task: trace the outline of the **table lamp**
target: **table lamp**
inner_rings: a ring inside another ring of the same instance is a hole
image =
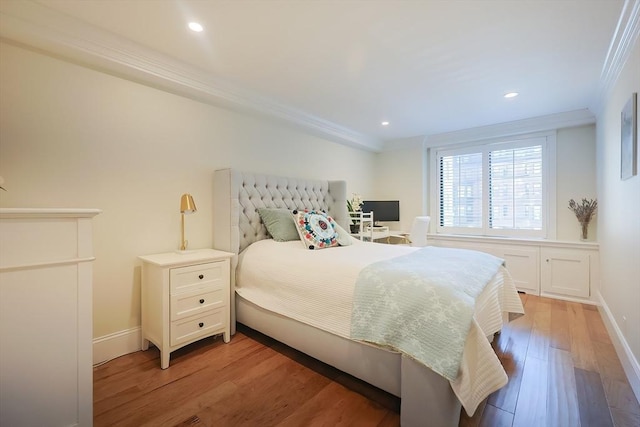
[[[185,238],[185,214],[190,214],[197,211],[197,209],[193,198],[190,194],[186,193],[181,196],[180,206],[181,218],[181,242],[180,251],[182,252],[186,251],[187,246],[188,242]]]

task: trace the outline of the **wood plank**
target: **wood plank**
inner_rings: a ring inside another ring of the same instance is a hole
[[[594,341],[607,344],[612,344],[612,343],[605,326],[600,313],[595,306],[583,304],[583,312],[586,320],[590,338]]]
[[[590,336],[588,330],[583,310],[582,304],[572,303],[567,305],[568,322],[569,326],[571,345],[571,350],[574,366],[578,368],[594,372],[598,372],[598,367]]]
[[[534,357],[546,361],[548,360],[548,356],[550,344],[549,339],[550,335],[551,315],[551,305],[548,300],[544,298],[540,298],[536,304],[535,312],[533,314],[532,327],[527,352],[527,358]]]
[[[574,368],[580,413],[581,427],[608,427],[613,426],[611,415],[608,406],[600,376],[598,373],[585,370],[576,367]]]
[[[400,417],[399,413],[394,412],[390,411],[387,411],[387,413],[382,420],[378,423],[376,427],[400,427]]]
[[[513,422],[513,414],[502,410],[491,405],[487,405],[485,408],[483,417],[478,427],[511,427]]]
[[[356,392],[388,409],[392,412],[400,413],[401,399],[383,390],[376,388],[361,380],[345,373],[340,373],[334,380],[348,389]]]
[[[167,402],[177,406],[184,404],[187,400],[195,398],[199,394],[206,392],[215,387],[219,384],[232,378],[238,378],[242,376],[246,368],[245,364],[233,364],[221,367],[211,360],[211,364],[188,375],[181,375],[177,365],[172,366],[168,369],[162,370],[158,367],[156,372],[158,376],[171,376],[174,369],[178,373],[177,379],[165,383],[162,387],[158,387],[151,393],[142,393],[123,404],[112,408],[94,417],[95,425],[141,425],[148,419],[167,410]],[[273,360],[278,354],[265,346],[244,357],[245,362],[252,366],[268,363],[272,364]]]
[[[237,389],[234,393],[227,394],[220,400],[204,407],[198,412],[198,416],[210,425],[239,425],[244,418],[254,420],[256,425],[273,425],[286,409],[287,400],[281,397],[290,390],[294,390],[299,393],[301,388],[297,377],[300,373],[319,376],[269,348],[271,356],[250,365],[240,364],[229,367],[237,371],[232,375],[227,376],[226,380],[232,382]],[[177,403],[182,404],[194,399],[198,396],[191,396],[189,400],[184,400],[181,395]],[[322,387],[329,383],[326,378],[322,378]],[[310,386],[308,391],[311,395],[317,391]],[[299,397],[292,393],[288,396],[292,399]],[[153,407],[155,403],[147,405]],[[228,374],[223,371],[222,375]]]
[[[598,370],[602,377],[609,378],[623,382],[626,381],[626,375],[614,347],[611,343],[606,343],[595,341],[592,343],[598,366]]]
[[[140,379],[158,381],[158,386],[162,385],[166,379],[158,374],[160,366],[160,354],[157,348],[153,346],[149,350],[133,353],[134,357],[139,358],[140,362],[127,369],[115,371],[110,375],[95,382],[94,393],[103,396],[101,388],[109,389],[112,395],[117,393],[122,389],[127,389],[133,386],[140,386]],[[225,345],[220,338],[214,337],[207,338],[180,349],[173,354],[170,368],[175,367],[184,355],[189,355],[189,368],[169,369],[160,372],[171,372],[171,375],[165,373],[165,377],[174,377],[180,371],[185,375],[200,368],[194,362],[209,364],[206,354],[212,347],[221,347],[220,356],[216,361],[230,363],[234,359],[229,355],[235,352],[236,348],[224,348],[232,344],[240,349],[252,351],[257,348],[256,342],[246,341],[246,337],[240,336],[229,344]],[[138,373],[142,374],[137,381],[132,381],[132,375],[137,375]],[[145,387],[151,387],[154,385],[145,383]],[[103,369],[111,369],[108,365]]]
[[[177,424],[173,425],[173,427],[186,427],[196,425],[194,426],[203,427],[209,427],[206,424],[201,421],[198,417],[194,415],[181,422]]]
[[[508,376],[508,384],[490,395],[488,399],[488,404],[511,413],[515,413],[518,397],[521,387],[524,368],[524,363],[516,360],[508,356],[501,356],[499,358]]]
[[[193,415],[189,418],[189,414],[199,414],[208,408],[213,408],[220,405],[220,402],[237,392],[238,387],[230,381],[225,381],[217,386],[197,395],[192,399],[186,401],[182,404],[177,404],[173,402],[162,409],[154,412],[151,416],[138,426],[141,427],[154,427],[164,425],[191,425],[184,423],[191,422],[199,426],[208,425],[213,425],[205,421],[205,417]],[[136,422],[136,419],[127,419],[124,423]],[[195,418],[198,422],[193,422]]]
[[[387,414],[386,410],[377,404],[371,407],[372,403],[363,397],[354,399],[350,398],[352,392],[337,383],[331,383],[319,393],[305,403],[296,411],[276,426],[280,427],[319,426],[374,426],[381,422]],[[322,409],[327,407],[330,401],[332,410],[328,412]]]
[[[640,405],[629,383],[626,379],[621,381],[605,377],[602,377],[603,386],[609,407],[617,409],[640,416]]]
[[[239,392],[221,402],[221,406],[206,412],[200,412],[199,416],[213,425],[276,425],[299,410],[304,404],[313,399],[329,384],[338,384],[294,361],[283,356],[287,362],[280,367],[276,368],[261,367],[257,369],[250,368],[250,373],[235,381],[239,388]],[[373,406],[375,403],[348,389],[350,405],[352,400],[362,400]],[[379,406],[379,411],[384,414],[378,417],[377,422],[381,420],[386,413],[386,409]],[[327,404],[327,408],[332,408],[332,404]],[[251,423],[244,422],[251,419]]]
[[[258,343],[239,337],[226,344],[221,341],[208,341],[209,345],[200,344],[195,347],[186,346],[179,350],[190,357],[186,359],[177,356],[172,362],[169,368],[164,370],[160,370],[159,359],[150,360],[140,365],[137,371],[128,370],[105,379],[94,386],[94,418],[123,404],[130,404],[138,398],[173,382],[206,368],[216,371],[224,369],[240,357],[248,357],[252,354],[264,350]],[[211,352],[215,349],[215,357]],[[108,393],[103,390],[109,389]],[[193,347],[194,351],[189,352]],[[182,354],[178,351],[178,355]]]
[[[524,307],[525,311],[524,315],[515,317],[504,326],[502,332],[498,335],[494,341],[494,348],[499,356],[505,355],[515,360],[523,362],[526,358],[527,351],[537,303],[537,297],[529,297]]]
[[[107,378],[114,375],[120,374],[130,369],[138,369],[140,364],[159,358],[159,351],[154,346],[147,351],[140,351],[108,361],[93,366],[93,378],[94,384],[98,383]]]
[[[515,412],[518,396],[520,390],[523,372],[524,364],[526,360],[533,321],[537,305],[538,297],[532,296],[527,296],[525,307],[525,314],[511,321],[505,325],[501,333],[494,339],[493,346],[508,376],[508,381],[507,385],[493,393],[489,396],[488,403],[498,408],[511,413]]]
[[[551,313],[550,346],[554,348],[567,351],[571,351],[571,342],[568,322],[567,305],[563,300],[554,300],[551,306]]]
[[[514,414],[513,427],[534,427],[547,425],[547,394],[548,372],[547,362],[539,359],[531,357],[527,358],[524,369],[521,387],[517,402],[516,410]]]
[[[618,409],[612,407],[611,411],[613,420],[616,427],[636,427],[640,426],[640,415]]]
[[[547,409],[548,413],[547,420],[549,427],[553,427],[580,426],[580,411],[577,394],[574,370],[571,354],[565,351],[553,348],[550,350],[549,369],[549,376],[547,390],[548,395],[547,404]]]

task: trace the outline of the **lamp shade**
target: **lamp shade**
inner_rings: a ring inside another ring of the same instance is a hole
[[[186,193],[181,196],[180,207],[180,212],[182,213],[189,214],[197,211],[197,209],[193,198],[190,194]]]

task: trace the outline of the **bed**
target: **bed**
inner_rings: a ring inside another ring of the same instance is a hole
[[[355,243],[351,246],[309,251],[299,242],[273,242],[258,212],[260,208],[308,209],[327,212],[342,228],[348,229],[348,213],[346,207],[346,182],[340,181],[307,180],[241,172],[225,168],[214,173],[214,247],[238,254],[232,260],[232,335],[237,321],[401,398],[401,424],[406,427],[419,426],[458,426],[461,406],[471,415],[478,404],[492,392],[506,384],[507,377],[487,338],[501,329],[504,311],[523,313],[522,305],[509,275],[501,265],[478,295],[473,307],[471,326],[460,349],[462,354],[456,376],[444,377],[439,365],[425,364],[420,357],[395,348],[352,339],[353,323],[349,326],[352,289],[357,289],[364,268],[425,255],[412,248],[372,243]],[[305,292],[314,296],[309,300],[300,299],[299,293],[279,302],[274,296],[288,285],[302,282],[314,289],[324,289],[329,282],[343,295],[337,297]],[[315,265],[336,265],[331,276],[311,272],[303,277],[292,275],[291,263],[307,263],[310,258],[321,261]],[[356,260],[340,264],[330,257]]]

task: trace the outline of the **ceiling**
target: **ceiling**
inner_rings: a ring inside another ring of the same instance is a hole
[[[381,0],[377,1],[323,0],[210,0],[36,0],[36,4],[65,17],[67,23],[82,23],[74,37],[81,38],[93,30],[115,35],[132,45],[140,56],[156,54],[208,77],[213,85],[240,92],[245,103],[275,105],[343,132],[373,143],[423,135],[432,135],[575,110],[594,109],[602,84],[602,72],[625,2],[620,0],[493,1],[489,0],[423,1]],[[203,24],[204,32],[194,33],[186,27],[191,20]],[[504,93],[518,91],[520,96],[505,100]],[[2,0],[5,12],[11,12],[9,3],[19,0]]]

